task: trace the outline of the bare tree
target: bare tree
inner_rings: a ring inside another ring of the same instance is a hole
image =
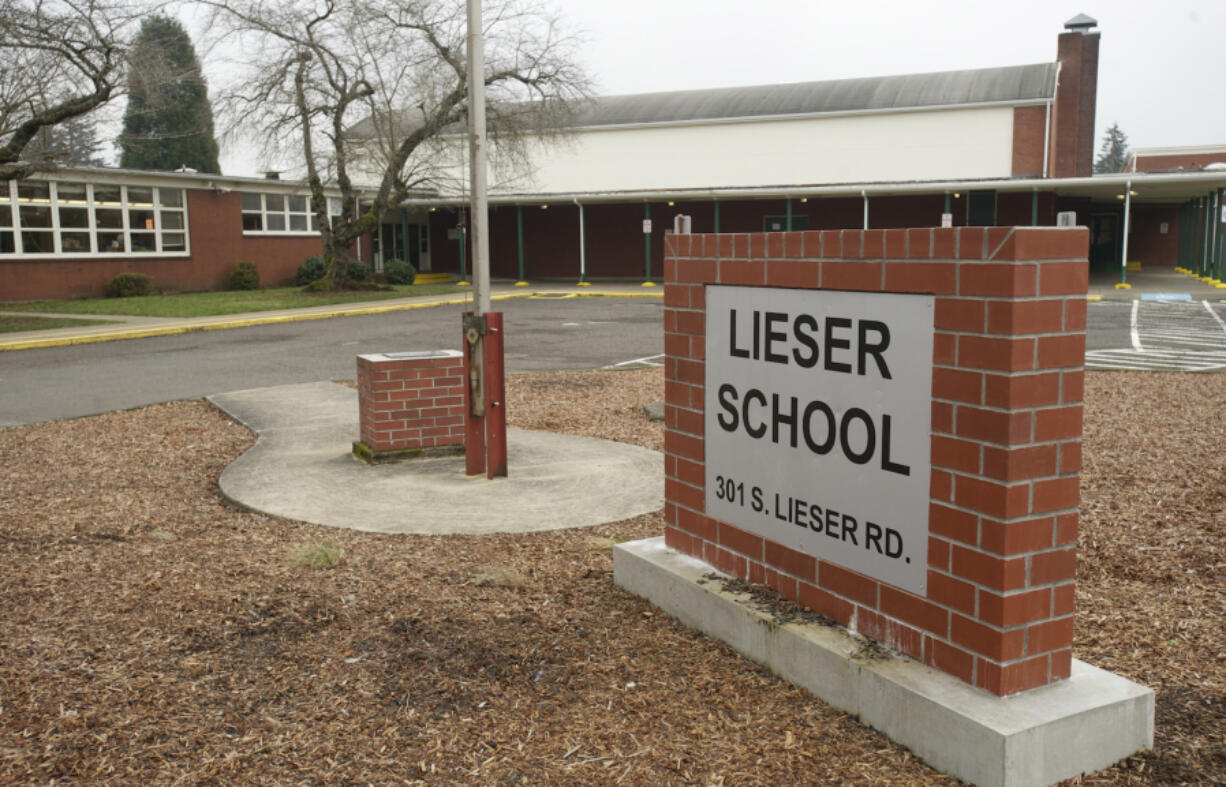
[[[347,287],[346,264],[354,240],[376,227],[384,214],[414,193],[437,185],[445,167],[440,140],[459,129],[466,112],[465,9],[463,0],[317,0],[305,7],[300,0],[203,0],[217,9],[245,52],[255,52],[240,90],[229,97],[228,110],[259,126],[267,140],[296,140],[324,246],[330,287]],[[520,0],[489,3],[485,15],[487,84],[493,144],[506,160],[514,158],[525,133],[558,128],[560,119],[586,92],[586,82],[573,57],[574,40],[559,33],[558,25],[540,6]],[[341,215],[329,217],[325,183],[340,187]],[[371,190],[361,195],[357,179],[367,179]]]
[[[0,181],[13,179],[50,166],[47,162],[22,162],[24,150],[41,131],[81,116],[112,100],[121,90],[125,54],[124,39],[127,29],[142,9],[116,0],[0,0]]]

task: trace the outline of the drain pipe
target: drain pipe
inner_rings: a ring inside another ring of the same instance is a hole
[[[590,286],[590,282],[587,281],[586,274],[585,239],[585,221],[584,206],[577,198],[573,198],[573,202],[578,207],[579,213],[579,241],[580,263],[580,274],[578,286]]]

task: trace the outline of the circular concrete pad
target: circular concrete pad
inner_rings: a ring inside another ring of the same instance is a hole
[[[465,477],[463,456],[415,460],[371,467],[351,457],[351,445],[359,436],[356,391],[326,382],[253,389],[208,397],[213,404],[259,434],[257,444],[223,471],[220,481],[222,493],[237,504],[262,513],[320,524],[377,532],[446,534],[539,531],[614,522],[658,510],[663,507],[663,462],[661,453],[621,443],[543,432],[508,430],[508,477],[491,480]]]

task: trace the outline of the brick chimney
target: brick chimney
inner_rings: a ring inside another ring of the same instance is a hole
[[[1095,28],[1098,22],[1082,13],[1065,23],[1065,31],[1058,38],[1058,59],[1060,66],[1054,108],[1050,176],[1055,177],[1078,177],[1092,175],[1100,34]]]

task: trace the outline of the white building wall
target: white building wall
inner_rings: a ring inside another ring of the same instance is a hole
[[[548,193],[819,184],[1010,177],[1012,166],[1013,107],[980,108],[683,125],[587,129],[579,131],[569,140],[533,151],[533,175],[495,183],[491,190],[509,193]]]

